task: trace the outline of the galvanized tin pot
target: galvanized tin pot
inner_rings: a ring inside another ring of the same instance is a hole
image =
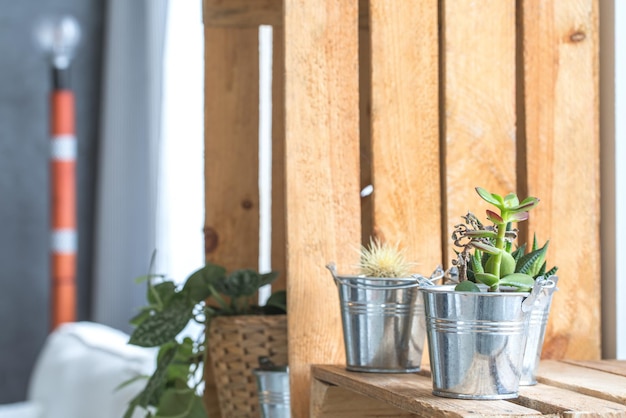
[[[517,397],[528,330],[530,314],[543,288],[553,286],[554,282],[542,280],[537,282],[531,293],[492,293],[456,292],[453,285],[437,286],[421,286],[420,290],[424,295],[426,322],[434,395],[446,397],[465,399],[505,399]]]
[[[401,278],[375,278],[358,276],[338,275],[333,263],[327,265],[338,287],[346,357],[346,369],[351,371],[387,373],[407,373],[419,371],[425,339],[425,328],[423,298],[418,290],[419,284],[415,277]],[[443,271],[439,268],[430,279],[437,280],[443,276]]]
[[[528,334],[522,367],[522,373],[520,381],[520,386],[532,385],[537,384],[536,375],[540,360],[552,300],[554,293],[557,290],[558,276],[552,276],[548,279],[555,283],[555,287],[543,288],[530,314]]]
[[[256,378],[258,391],[258,395],[262,418],[290,418],[290,400],[289,371],[288,366],[274,366],[276,367],[261,369],[254,369],[253,372]]]

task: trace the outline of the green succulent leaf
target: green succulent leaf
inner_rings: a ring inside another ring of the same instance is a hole
[[[533,197],[529,197],[523,200],[522,203],[515,207],[510,208],[508,209],[510,213],[514,213],[523,212],[525,211],[528,212],[539,204],[539,199]]]
[[[516,261],[516,265],[519,261],[519,260],[524,254],[526,250],[526,243],[523,243],[523,244],[514,250],[511,254],[515,260]]]
[[[514,272],[527,274],[532,276],[533,274],[532,270],[534,265],[536,261],[540,259],[542,256],[541,250],[537,250],[526,254],[517,262],[516,271]]]
[[[524,221],[528,219],[529,218],[529,214],[526,210],[522,212],[516,212],[512,213],[508,216],[509,221],[518,222]]]
[[[549,271],[544,274],[544,277],[549,277],[553,275],[555,275],[558,270],[558,268],[557,266],[553,266]]]
[[[506,222],[505,221],[502,216],[490,210],[486,210],[486,214],[488,219],[492,222],[497,225],[502,225]]]
[[[455,286],[455,291],[470,292],[480,292],[480,288],[474,283],[468,280],[466,280],[461,282]]]
[[[496,254],[500,253],[501,250],[492,245],[485,243],[481,241],[476,241],[471,244],[475,247],[475,248],[484,252],[488,254]]]
[[[500,281],[500,285],[516,287],[518,289],[526,291],[530,289],[534,286],[534,278],[526,274],[520,273],[514,273],[503,277]]]
[[[494,239],[497,237],[497,233],[495,231],[491,230],[469,230],[465,232],[465,236],[469,238],[485,238]]]
[[[504,198],[504,203],[506,208],[510,208],[515,207],[519,205],[519,200],[516,194],[514,193],[508,193]]]
[[[482,199],[491,204],[499,208],[502,208],[504,204],[504,200],[501,196],[494,193],[490,193],[485,189],[481,187],[476,187],[476,191]]]
[[[495,275],[490,273],[475,273],[475,276],[476,280],[490,287],[491,287],[498,284],[500,280],[499,280],[498,276]]]
[[[485,265],[485,271],[490,273],[496,275],[496,277],[503,277],[514,272],[516,263],[514,257],[509,253],[500,249],[500,255],[492,255],[487,261]],[[498,265],[498,261],[499,263],[499,268]]]
[[[480,250],[476,250],[472,255],[471,260],[472,271],[475,273],[484,273],[484,270],[482,262],[482,253]]]
[[[532,249],[531,251],[534,251],[538,249],[539,247],[538,241],[536,235],[537,234],[533,234],[533,238]]]

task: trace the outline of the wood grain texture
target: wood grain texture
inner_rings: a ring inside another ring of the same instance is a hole
[[[542,412],[502,400],[490,401],[465,400],[453,399],[434,396],[432,392],[432,381],[428,377],[412,374],[381,374],[348,372],[342,366],[315,365],[312,369],[312,374],[315,379],[347,389],[360,395],[369,397],[386,403],[395,407],[400,411],[409,412],[425,417],[439,418],[489,416],[512,416],[516,417],[531,416],[542,416]]]
[[[340,266],[355,264],[358,260],[356,249],[360,243],[359,166],[358,39],[358,9],[356,1],[284,0],[285,55],[286,185],[286,211],[289,324],[289,357],[291,384],[292,414],[295,418],[307,418],[309,411],[310,363],[344,363],[345,359],[337,291],[324,264],[334,260]]]
[[[258,157],[258,93],[259,89],[258,62],[258,28],[239,30],[205,27],[205,238],[206,260],[222,265],[229,270],[241,268],[258,268],[259,222]],[[206,383],[204,401],[211,416],[220,417],[213,373],[208,361],[205,367],[205,377]]]
[[[203,0],[203,19],[205,26],[256,27],[262,25],[267,25],[278,26],[282,25],[282,0]]]
[[[547,258],[550,264],[559,266],[559,291],[554,296],[543,353],[546,358],[600,359],[600,282],[599,197],[598,54],[597,0],[574,0],[566,2],[550,1],[523,1],[524,65],[524,85],[526,148],[525,160],[529,195],[540,197],[541,203],[531,214],[528,224],[530,234],[536,233],[540,241],[551,240]]]
[[[568,360],[563,360],[564,362],[575,365],[606,372],[626,377],[626,360],[602,360],[590,361]]]
[[[374,235],[386,241],[399,244],[406,252],[407,258],[417,263],[414,271],[428,276],[442,261],[441,246],[441,190],[440,185],[438,71],[438,0],[416,2],[411,0],[369,0],[371,52],[371,125],[373,200]]]
[[[286,231],[285,224],[286,220],[285,205],[285,145],[284,72],[284,32],[282,27],[273,27],[273,34],[272,92],[272,198],[271,225],[271,261],[272,269],[279,272],[279,276],[272,286],[272,290],[285,289],[288,275],[286,260]]]
[[[384,402],[361,395],[351,391],[345,388],[327,384],[314,378],[311,388],[311,401],[310,418],[366,418],[371,417],[418,418],[422,415],[416,415],[408,412],[404,412]]]
[[[537,380],[541,383],[563,388],[579,393],[614,402],[626,405],[626,377],[584,367],[566,364],[555,360],[543,360],[540,364],[537,376]]]
[[[453,255],[450,234],[454,225],[462,222],[460,217],[471,211],[484,221],[487,206],[474,191],[475,186],[481,186],[492,192],[504,194],[516,191],[516,147],[515,74],[516,70],[515,53],[515,0],[444,0],[442,30],[442,62],[444,98],[442,116],[444,125],[445,185],[446,208],[444,223],[444,237],[448,241],[446,263],[450,262]]]
[[[626,406],[618,403],[596,398],[591,396],[573,392],[562,388],[540,384],[537,385],[520,387],[519,397],[511,401],[529,408],[541,411],[545,414],[550,413],[557,414],[561,416],[583,418],[597,418],[622,417],[626,416]]]
[[[205,27],[205,57],[206,63],[205,82],[205,223],[208,233],[206,259],[221,265],[229,270],[243,268],[258,268],[259,225],[258,152],[258,102],[259,98],[258,29],[234,29]]]

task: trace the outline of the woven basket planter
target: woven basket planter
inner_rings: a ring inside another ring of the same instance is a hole
[[[275,365],[286,365],[288,361],[287,352],[287,315],[251,315],[249,316],[225,316],[217,317],[211,320],[207,345],[211,360],[219,404],[222,417],[258,418],[260,416],[256,382],[252,370],[259,367],[258,359],[263,356],[268,357]]]

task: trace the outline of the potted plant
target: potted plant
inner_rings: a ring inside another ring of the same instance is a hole
[[[210,263],[194,272],[180,285],[162,275],[151,274],[139,279],[147,280],[147,304],[131,322],[136,327],[128,343],[140,346],[159,348],[155,372],[148,377],[145,388],[129,404],[125,417],[131,417],[135,408],[140,407],[147,411],[146,416],[203,418],[208,416],[202,399],[205,382],[204,370],[207,362],[212,367],[222,416],[256,417],[259,413],[256,385],[252,371],[258,364],[258,357],[263,356],[279,364],[287,364],[286,317],[286,296],[284,291],[274,292],[264,306],[258,306],[255,299],[258,289],[274,281],[278,273],[261,274],[252,270],[240,269],[228,274],[223,267]],[[262,346],[243,349],[240,333],[255,333],[253,340]],[[180,337],[181,332],[191,323],[200,324],[197,337]],[[223,360],[224,345],[228,345],[232,358]],[[231,374],[224,376],[224,367]],[[237,414],[230,412],[234,408]]]
[[[412,271],[415,264],[406,260],[404,253],[398,246],[375,239],[370,239],[369,246],[362,246],[360,252],[360,262],[354,275],[339,275],[333,262],[327,265],[338,287],[346,354],[346,368],[351,371],[393,373],[408,373],[420,370],[421,361],[425,338],[424,312],[422,298],[418,290],[418,282]],[[434,280],[442,277],[443,272],[440,268],[430,278]]]
[[[441,396],[468,399],[500,399],[516,397],[522,374],[522,367],[526,353],[530,319],[533,313],[549,309],[549,302],[556,285],[556,267],[547,270],[545,258],[549,243],[539,247],[536,238],[527,254],[525,244],[515,247],[517,231],[512,224],[528,219],[529,212],[540,203],[537,198],[529,197],[521,201],[512,193],[503,197],[479,187],[475,189],[481,198],[498,209],[485,211],[490,225],[484,225],[471,212],[462,218],[465,222],[455,226],[452,238],[459,250],[451,270],[457,285],[430,286],[423,281],[422,291],[425,298],[426,319],[434,394]],[[529,359],[535,359],[541,347],[534,347],[535,353]],[[528,365],[533,376],[536,364]]]

